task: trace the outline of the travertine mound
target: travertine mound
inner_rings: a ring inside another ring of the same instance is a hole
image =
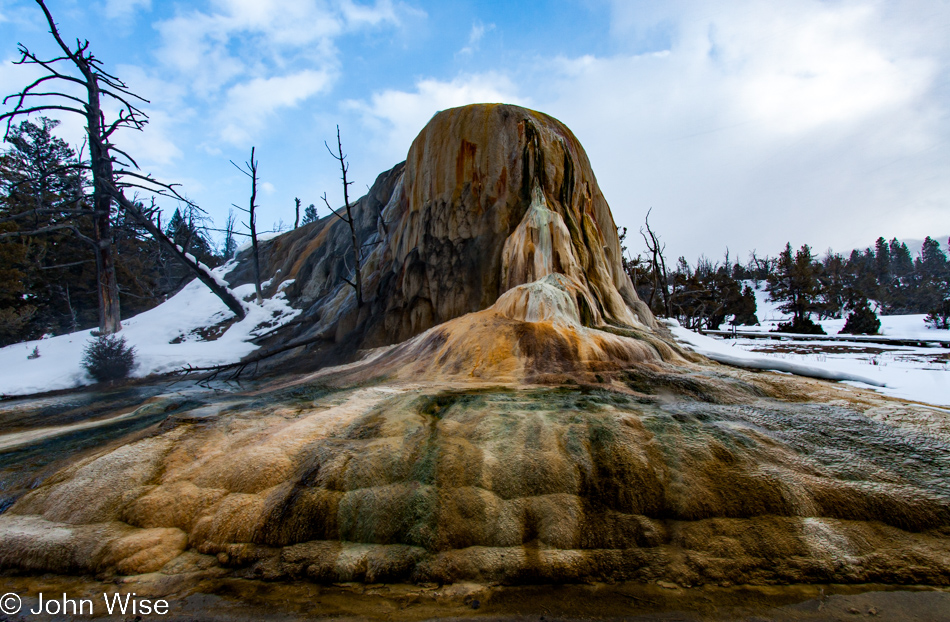
[[[332,377],[335,384],[346,385],[382,378],[404,381],[414,380],[426,382],[487,381],[522,383],[602,382],[604,377],[646,363],[686,363],[690,355],[644,327],[608,330],[583,325],[581,309],[588,291],[575,280],[561,273],[550,273],[538,281],[509,288],[489,309],[464,315],[429,329],[420,335],[390,349],[372,355],[339,371],[329,370],[324,374]]]
[[[506,291],[556,273],[569,278],[580,324],[587,327],[613,325],[653,332],[658,328],[649,310],[638,298],[622,267],[616,226],[582,147],[565,125],[547,115],[515,106],[482,104],[452,109],[437,113],[411,145],[406,163],[383,174],[355,207],[360,239],[368,245],[363,272],[365,306],[357,309],[354,291],[343,279],[353,280],[352,247],[348,227],[332,216],[263,244],[264,271],[275,290],[284,280],[295,279],[287,294],[306,313],[290,330],[279,332],[274,341],[320,337],[324,339],[295,354],[298,365],[314,367],[353,359],[358,351],[402,342],[444,322],[491,307]],[[228,277],[234,283],[251,278],[247,261]]]
[[[217,569],[251,577],[329,581],[456,581],[549,582],[597,579],[748,583],[819,582],[950,583],[950,428],[945,420],[920,427],[926,411],[909,406],[871,414],[870,404],[786,403],[760,397],[774,380],[745,372],[678,372],[647,368],[631,371],[616,389],[470,387],[451,391],[395,385],[328,393],[307,382],[244,396],[246,402],[208,416],[205,409],[175,413],[151,436],[81,460],[26,496],[0,518],[0,566],[35,572],[134,574],[160,571],[167,574]],[[802,393],[821,391],[821,382],[791,380],[789,385]]]

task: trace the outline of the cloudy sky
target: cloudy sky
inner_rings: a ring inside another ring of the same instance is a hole
[[[108,69],[149,100],[151,122],[144,133],[123,135],[116,142],[136,155],[142,168],[181,185],[220,225],[232,203],[246,203],[249,183],[228,161],[244,161],[256,145],[263,183],[259,228],[293,222],[294,197],[320,205],[324,191],[335,205],[342,202],[337,169],[323,146],[339,123],[359,195],[378,174],[404,159],[412,139],[437,110],[474,102],[513,102],[551,114],[568,125],[584,145],[618,224],[637,230],[648,210],[671,255],[721,257],[725,248],[744,259],[751,249],[775,255],[785,243],[840,250],[867,245],[879,236],[910,238],[950,235],[950,2],[914,1],[653,2],[630,0],[497,1],[373,0],[220,0],[185,2],[157,0],[47,0],[66,39],[85,38]],[[29,0],[0,0],[0,93],[12,93],[32,79],[29,69],[12,65],[18,41],[40,53],[53,51],[40,10]],[[62,134],[73,142],[81,135],[81,123],[64,119]]]

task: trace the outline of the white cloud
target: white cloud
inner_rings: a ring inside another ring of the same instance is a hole
[[[856,122],[882,111],[896,109],[918,98],[932,81],[934,66],[928,59],[894,56],[878,39],[867,36],[879,14],[870,6],[821,7],[813,5],[792,19],[758,8],[744,20],[730,21],[713,29],[708,38],[716,57],[711,69],[720,73],[724,87],[733,90],[742,112],[750,118],[763,121],[771,130],[793,133],[813,129],[828,123]]]
[[[127,19],[139,10],[149,11],[151,8],[151,0],[106,0],[105,7],[105,14],[108,19]]]
[[[182,156],[182,151],[175,143],[174,139],[176,127],[182,119],[173,117],[162,111],[151,111],[149,122],[142,131],[127,130],[116,134],[116,141],[122,149],[134,155],[136,161],[143,170],[155,172],[156,167],[167,166]]]
[[[950,10],[933,11],[920,18],[920,7],[878,3],[793,0],[787,3],[740,2],[717,7],[696,3],[632,3],[617,1],[613,31],[622,50],[627,37],[636,39],[635,49],[606,57],[538,58],[497,71],[459,77],[453,80],[420,79],[413,89],[387,89],[344,107],[361,115],[373,143],[391,162],[403,158],[412,139],[436,110],[477,101],[529,104],[566,122],[585,146],[618,222],[636,228],[649,208],[654,207],[651,221],[665,237],[671,254],[720,256],[726,246],[741,254],[752,249],[774,253],[788,241],[821,247],[864,244],[882,234],[917,237],[950,229],[950,182],[944,173],[950,152],[950,101],[943,86],[950,72],[950,47],[944,34],[950,25]],[[668,33],[666,50],[637,54],[637,49],[658,49],[659,32]],[[484,35],[473,28],[472,41]]]
[[[300,58],[325,70],[336,64],[337,51],[333,40],[346,32],[387,24],[398,24],[397,12],[389,0],[381,0],[372,5],[356,4],[348,0],[338,5],[316,0],[305,0],[287,3],[279,0],[213,0],[210,11],[190,10],[157,25],[164,42],[157,55],[168,66],[190,80],[199,92],[212,93],[239,75],[256,72],[266,67],[284,67]]]
[[[341,4],[340,9],[346,23],[352,28],[357,28],[367,26],[377,26],[386,22],[397,24],[399,19],[395,8],[390,0],[379,0],[373,5],[361,5],[349,0],[344,0]]]
[[[210,152],[218,151],[217,139],[232,144],[245,144],[264,128],[277,109],[295,106],[310,96],[328,91],[341,73],[336,39],[350,32],[398,25],[401,8],[386,0],[365,4],[352,1],[303,0],[292,2],[280,0],[211,0],[206,8],[183,10],[170,19],[156,25],[162,42],[157,54],[170,81],[186,85],[196,107],[216,108],[219,112],[210,116],[215,123],[207,129],[212,137],[202,145]]]
[[[255,132],[264,127],[269,116],[280,108],[294,107],[304,100],[326,89],[330,82],[330,77],[326,72],[305,70],[292,75],[268,78],[257,78],[235,85],[228,90],[226,104],[218,118],[221,127],[220,136],[224,141],[241,146],[251,140]]]
[[[382,161],[396,162],[404,159],[411,142],[433,115],[440,110],[473,103],[507,103],[528,105],[531,100],[518,94],[518,90],[508,77],[493,73],[460,76],[450,81],[428,79],[417,81],[414,91],[387,90],[373,94],[369,102],[351,101],[344,102],[344,108],[357,112],[368,127],[379,138],[373,141],[373,146],[380,154]]]
[[[950,19],[947,9],[923,22],[910,9],[895,15],[893,5],[848,2],[833,4],[799,0],[781,5],[754,2],[732,3],[714,11],[689,3],[680,15],[654,8],[646,19],[628,27],[642,31],[661,21],[673,24],[670,48],[662,53],[540,61],[533,71],[546,80],[521,85],[537,99],[539,108],[565,120],[584,144],[619,223],[638,228],[648,208],[654,207],[651,222],[664,233],[672,254],[719,256],[726,245],[737,251],[774,252],[788,241],[823,247],[865,243],[881,235],[923,235],[930,230],[950,230],[950,212],[934,219],[933,204],[950,204],[950,184],[938,174],[950,154],[947,99],[936,91],[950,68],[950,57],[943,33]],[[616,3],[618,13],[631,13],[626,3]]]
[[[478,50],[481,41],[485,34],[495,28],[495,24],[493,23],[486,25],[479,21],[475,21],[472,26],[467,45],[460,50],[458,54],[465,55],[469,55]]]

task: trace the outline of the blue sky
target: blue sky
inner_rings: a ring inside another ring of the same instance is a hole
[[[177,183],[221,225],[231,203],[246,204],[248,181],[228,161],[245,161],[253,144],[258,150],[262,182],[259,229],[293,221],[293,197],[321,206],[324,191],[336,206],[342,201],[337,169],[323,146],[339,123],[358,195],[382,172],[403,159],[413,137],[437,110],[468,103],[497,100],[526,105],[564,120],[584,144],[617,222],[636,231],[648,210],[671,255],[720,257],[726,247],[743,259],[750,250],[774,254],[787,242],[843,250],[871,243],[879,235],[913,238],[950,234],[950,4],[943,1],[860,2],[840,1],[730,2],[567,0],[561,2],[230,0],[185,3],[156,0],[48,0],[64,36],[88,38],[107,68],[152,102],[145,108],[153,120],[144,133],[117,138],[148,172]],[[53,49],[38,7],[28,0],[0,0],[0,93],[12,93],[30,80],[31,71],[11,65],[18,41],[39,52]],[[62,136],[78,143],[82,124],[64,118]]]

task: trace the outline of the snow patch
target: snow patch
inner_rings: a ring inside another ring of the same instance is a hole
[[[757,369],[781,371],[798,375],[838,381],[852,381],[876,387],[886,387],[885,382],[856,374],[823,366],[811,365],[770,357],[757,355],[729,345],[724,341],[696,333],[683,327],[674,319],[660,320],[666,324],[676,339],[694,351],[715,361],[735,366]]]
[[[137,365],[132,376],[141,377],[173,371],[189,365],[203,367],[236,362],[260,347],[248,341],[291,320],[302,312],[290,306],[283,291],[263,301],[263,305],[245,305],[246,318],[229,326],[222,325],[236,316],[203,284],[195,278],[174,296],[161,305],[122,322],[123,330],[118,334],[135,348]],[[19,395],[73,388],[94,382],[81,367],[82,352],[92,337],[90,329],[74,333],[16,344],[0,349],[0,367],[5,371],[0,377],[0,395]],[[217,282],[227,285],[221,277],[233,268],[233,261],[210,271]],[[239,299],[254,293],[253,283],[233,288],[234,295]],[[215,340],[204,340],[200,334],[221,332]],[[37,346],[41,357],[31,360],[27,358]]]
[[[267,232],[257,233],[256,237],[259,244],[279,236],[284,232],[276,231],[274,232]],[[236,254],[244,251],[252,247],[252,242],[249,237],[247,241],[238,246],[235,252]]]

